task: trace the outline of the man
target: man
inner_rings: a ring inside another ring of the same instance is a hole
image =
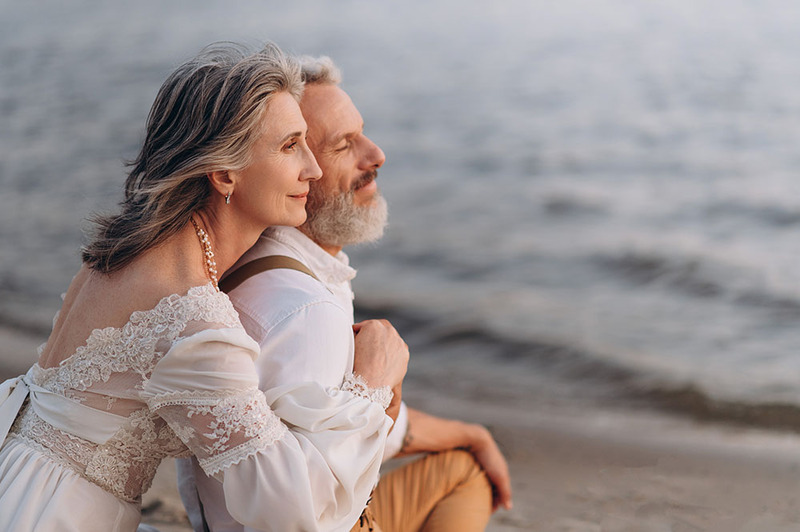
[[[301,381],[315,381],[327,387],[338,387],[353,369],[353,296],[350,283],[355,274],[342,247],[381,238],[387,220],[387,207],[375,180],[385,158],[380,148],[364,135],[362,118],[346,93],[338,85],[341,76],[329,58],[303,58],[305,89],[300,106],[308,126],[308,143],[324,175],[311,186],[307,202],[308,220],[301,228],[270,228],[231,271],[262,257],[283,256],[301,262],[300,271],[291,266],[263,271],[245,279],[229,293],[245,328],[262,346],[258,364],[261,388],[267,392],[268,399],[278,397],[282,388]],[[402,391],[396,388],[393,403],[386,412],[397,418],[385,444],[384,458],[423,452],[436,453],[382,476],[363,514],[366,497],[347,492],[346,487],[326,484],[319,497],[318,514],[327,516],[326,526],[339,530],[416,530],[424,524],[432,530],[483,530],[494,508],[511,506],[511,492],[507,464],[488,431],[480,426],[431,416],[398,402]],[[212,530],[243,530],[226,517],[220,484],[196,469],[195,475],[208,526]],[[347,448],[338,449],[323,467],[351,471],[364,470],[373,458],[358,452],[358,442],[352,436]]]

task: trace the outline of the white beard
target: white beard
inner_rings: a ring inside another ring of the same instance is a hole
[[[388,220],[388,208],[386,200],[377,191],[371,203],[365,206],[359,206],[354,203],[355,192],[351,190],[332,197],[326,197],[310,193],[307,208],[308,216],[306,221],[301,227],[306,234],[319,244],[339,247],[375,241],[382,237]]]

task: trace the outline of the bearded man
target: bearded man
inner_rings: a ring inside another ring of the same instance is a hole
[[[302,405],[283,405],[283,394],[301,382],[317,382],[325,389],[336,389],[353,377],[354,337],[360,326],[353,319],[353,294],[350,282],[357,275],[342,247],[377,240],[382,236],[387,218],[387,203],[378,190],[376,176],[385,159],[384,152],[363,133],[363,119],[349,97],[339,86],[340,73],[329,58],[302,58],[305,87],[300,106],[308,127],[308,142],[324,176],[310,185],[307,206],[308,219],[300,228],[270,227],[222,280],[246,330],[262,347],[257,363],[261,385],[274,412],[286,422],[317,434],[325,429],[326,411],[303,411]],[[511,506],[511,490],[507,464],[488,430],[480,426],[432,416],[406,406],[400,399],[402,390],[396,389],[387,414],[395,420],[389,436],[359,432],[359,419],[354,415],[352,430],[342,434],[330,431],[327,445],[303,446],[314,475],[308,507],[283,509],[293,520],[295,530],[451,530],[461,532],[484,529],[494,508]],[[225,510],[221,484],[196,467],[193,471],[205,523],[198,521],[193,488],[183,481],[182,495],[197,530],[240,531],[249,529],[233,521]],[[423,458],[383,475],[378,483],[377,467],[386,458],[428,452]],[[182,466],[182,481],[191,480],[191,474]]]

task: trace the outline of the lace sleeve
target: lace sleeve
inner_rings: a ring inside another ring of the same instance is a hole
[[[177,436],[188,446],[208,475],[215,476],[228,467],[267,448],[286,434],[288,429],[270,409],[262,392],[258,390],[253,358],[257,345],[240,329],[214,329],[200,332],[176,342],[157,365],[145,387],[145,399],[150,409],[165,419]]]
[[[264,450],[287,433],[287,428],[269,408],[263,393],[254,387],[237,393],[224,392],[212,393],[177,392],[153,397],[148,403],[151,409],[159,413],[197,458],[206,475],[213,476],[253,454]]]
[[[392,423],[380,404],[344,389],[329,389],[314,382],[294,383],[283,388],[259,392],[254,359],[258,345],[240,329],[204,330],[175,343],[155,367],[142,393],[151,410],[161,416],[198,459],[204,475],[195,475],[206,516],[229,515],[235,521],[253,529],[269,531],[300,530],[347,530],[356,521],[377,479],[386,438]],[[202,498],[213,491],[217,495]]]

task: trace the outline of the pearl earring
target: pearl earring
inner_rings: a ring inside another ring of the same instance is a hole
[[[230,204],[230,200],[232,193],[230,192],[228,192],[225,197],[225,202],[226,204]]]

